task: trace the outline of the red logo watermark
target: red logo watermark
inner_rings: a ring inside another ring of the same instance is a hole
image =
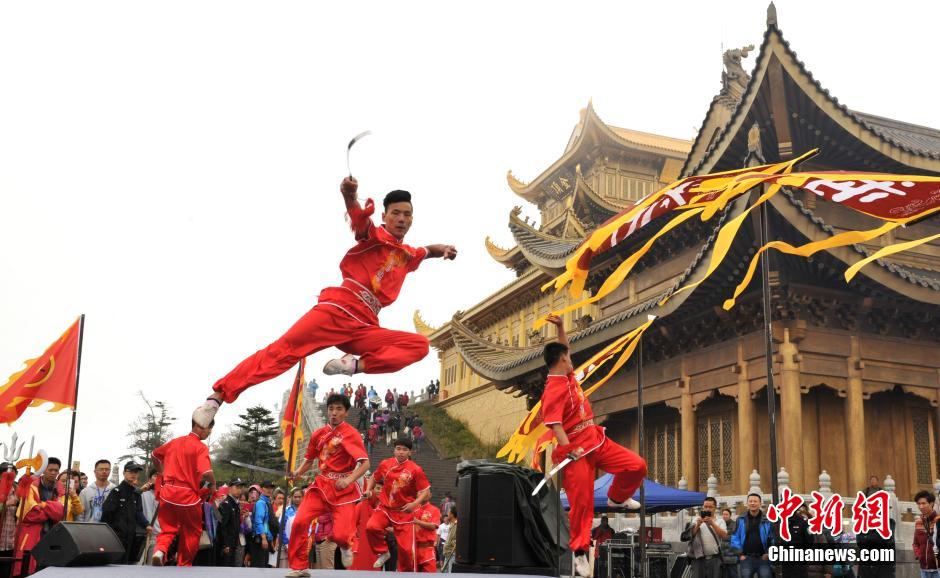
[[[868,496],[859,491],[852,507],[853,533],[866,533],[873,530],[886,539],[892,537],[888,514],[889,510],[889,497],[886,491],[880,490]],[[811,514],[808,524],[810,533],[819,535],[827,529],[833,537],[842,533],[842,513],[845,507],[845,502],[839,494],[833,494],[826,498],[817,491],[812,491],[813,502],[809,506]],[[805,504],[802,497],[792,493],[789,488],[783,488],[781,503],[768,505],[767,519],[772,522],[780,522],[780,537],[787,542],[791,539],[788,521]]]

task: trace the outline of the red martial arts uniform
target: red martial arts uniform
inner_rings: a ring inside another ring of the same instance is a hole
[[[385,539],[385,528],[391,525],[394,530],[397,546],[397,569],[401,572],[417,572],[417,562],[415,554],[415,536],[414,513],[402,511],[404,506],[416,500],[418,493],[431,487],[422,468],[410,459],[400,464],[394,456],[383,461],[373,474],[374,481],[383,485],[379,500],[379,506],[373,514],[367,526],[367,535],[374,552],[379,555],[389,551]]]
[[[56,482],[56,498],[48,501],[42,501],[39,490],[42,477],[34,477],[19,481],[22,488],[18,488],[17,493],[21,500],[21,518],[15,529],[14,558],[22,558],[24,552],[32,550],[40,540],[45,532],[45,528],[50,528],[63,520],[66,493],[63,484]],[[14,562],[12,576],[30,575],[35,571],[37,564],[35,558],[31,558],[28,569],[22,573],[22,561]]]
[[[377,500],[373,499],[369,500],[363,500],[356,505],[356,533],[354,557],[351,570],[364,570],[371,571],[375,570],[373,566],[377,556],[372,550],[366,534],[366,526],[374,511],[374,505],[377,505]]]
[[[635,453],[606,438],[604,428],[594,425],[592,408],[577,380],[572,373],[568,375],[548,375],[543,395],[541,411],[545,425],[561,424],[569,439],[569,446],[558,446],[553,453],[553,459],[556,463],[564,459],[567,454],[579,447],[586,453],[563,469],[563,486],[570,502],[570,550],[575,551],[587,551],[590,544],[590,536],[593,519],[593,485],[596,467],[614,475],[607,497],[616,502],[621,503],[632,497],[647,474],[646,461]]]
[[[422,528],[416,524],[415,528],[416,538],[416,560],[418,572],[437,573],[435,544],[437,539],[436,530]],[[414,512],[414,519],[439,526],[441,518],[440,510],[429,502],[417,508]]]
[[[161,532],[156,539],[154,552],[159,551],[166,555],[175,537],[179,535],[177,566],[191,566],[199,548],[199,542],[202,529],[202,500],[200,496],[200,485],[204,474],[212,469],[208,448],[194,432],[189,434],[172,440],[154,450],[153,457],[162,464],[162,473],[158,498],[160,502],[158,517]]]
[[[334,428],[328,424],[315,431],[311,436],[305,456],[306,461],[318,460],[320,471],[306,492],[294,518],[288,548],[289,563],[291,570],[308,569],[309,529],[314,520],[328,512],[332,514],[333,530],[332,541],[342,548],[351,547],[356,531],[356,503],[362,496],[359,484],[353,483],[343,489],[337,489],[335,485],[338,480],[347,477],[356,467],[359,462],[369,458],[358,431],[345,421]]]
[[[415,248],[402,243],[383,227],[375,227],[370,219],[374,208],[370,199],[365,208],[349,212],[358,243],[348,251],[340,264],[343,281],[340,287],[328,287],[320,293],[318,303],[275,342],[246,359],[212,386],[214,391],[222,393],[224,402],[231,403],[247,388],[282,374],[303,358],[333,345],[346,353],[358,356],[366,374],[389,373],[397,371],[424,358],[429,350],[429,340],[420,334],[384,329],[378,325],[378,312],[396,300],[407,274],[416,270],[429,253],[425,247]]]

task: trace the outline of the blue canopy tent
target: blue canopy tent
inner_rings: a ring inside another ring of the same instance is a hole
[[[678,511],[686,508],[701,506],[707,493],[681,490],[659,484],[646,478],[644,482],[646,505],[646,514],[652,514],[670,511]],[[604,512],[609,510],[607,503],[607,494],[613,479],[613,475],[608,473],[594,481],[594,508],[596,512]],[[570,509],[566,495],[562,492],[561,501],[564,508]],[[632,498],[639,500],[639,489]]]

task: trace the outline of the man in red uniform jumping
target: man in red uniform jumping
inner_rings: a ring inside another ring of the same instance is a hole
[[[424,358],[429,350],[428,340],[423,335],[381,328],[377,314],[396,300],[407,274],[415,271],[425,258],[455,259],[457,252],[454,246],[438,244],[415,248],[402,243],[412,224],[413,212],[410,192],[398,190],[388,193],[383,202],[382,227],[375,227],[371,218],[375,208],[370,198],[362,208],[357,199],[358,182],[348,176],[340,186],[357,244],[347,252],[340,264],[343,280],[341,286],[325,288],[320,294],[317,304],[276,341],[246,359],[213,385],[213,393],[196,411],[194,419],[203,426],[212,421],[221,403],[232,403],[247,388],[282,374],[303,358],[333,345],[346,353],[343,357],[329,361],[323,370],[327,375],[365,373],[393,373]]]
[[[542,422],[554,432],[557,444],[552,457],[557,464],[568,456],[573,460],[563,471],[563,485],[571,505],[569,514],[570,528],[570,548],[575,554],[575,568],[577,576],[588,577],[592,573],[588,556],[593,518],[593,483],[595,479],[595,469],[601,469],[614,475],[608,494],[608,505],[613,508],[640,509],[640,503],[631,498],[647,474],[647,462],[635,453],[606,438],[604,428],[594,425],[592,409],[574,373],[569,344],[562,319],[553,315],[546,319],[557,327],[558,340],[545,346],[542,354],[549,372],[541,401]]]
[[[216,482],[211,466],[208,448],[203,442],[211,433],[214,422],[210,422],[209,427],[202,427],[193,420],[191,433],[172,440],[154,450],[152,455],[161,474],[158,498],[160,504],[158,518],[161,532],[156,539],[152,561],[153,566],[162,566],[171,544],[178,534],[177,566],[191,566],[199,548],[199,541],[202,530],[203,496],[213,496]],[[208,483],[208,489],[203,492],[202,485]]]
[[[414,519],[416,538],[416,557],[417,571],[425,573],[437,573],[436,552],[437,530],[441,521],[441,511],[431,503],[431,493],[429,492],[428,501],[414,510]]]
[[[394,456],[383,461],[375,471],[369,481],[366,494],[371,496],[375,483],[383,484],[379,499],[379,505],[368,522],[366,529],[368,538],[373,551],[379,555],[374,564],[374,569],[382,568],[391,557],[385,539],[385,528],[391,525],[394,530],[397,546],[397,571],[402,572],[417,572],[417,567],[415,535],[414,512],[422,503],[426,502],[430,494],[430,485],[423,469],[410,458],[412,445],[410,439],[402,438],[395,441]]]
[[[343,567],[350,568],[353,562],[352,542],[356,533],[356,505],[363,495],[357,482],[369,468],[369,460],[359,432],[345,420],[351,403],[345,395],[333,394],[326,399],[329,423],[312,434],[302,463],[290,476],[293,480],[310,469],[314,460],[318,460],[320,472],[308,488],[293,520],[288,548],[289,565],[292,570],[287,577],[308,577],[309,528],[318,517],[326,513],[332,513],[333,531],[332,539],[341,549]]]

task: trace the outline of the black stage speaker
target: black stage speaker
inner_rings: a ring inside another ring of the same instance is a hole
[[[89,523],[61,522],[53,527],[37,544],[31,551],[32,556],[41,566],[94,566],[120,563],[124,555],[124,548],[116,535],[108,525],[103,523]]]
[[[455,556],[456,567],[468,571],[487,573],[493,572],[506,573],[520,572],[525,568],[525,573],[540,574],[549,569],[535,555],[523,534],[524,520],[517,507],[513,476],[504,474],[475,473],[459,477],[457,502],[460,521]]]

